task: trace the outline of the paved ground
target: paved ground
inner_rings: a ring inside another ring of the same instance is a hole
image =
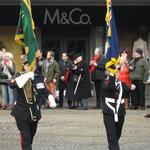
[[[105,131],[102,119],[102,115],[100,110],[95,110],[91,109],[87,110],[70,110],[66,108],[64,109],[46,110],[42,110],[42,118],[39,124],[36,136],[35,137],[33,145],[33,150],[107,150],[107,143]],[[150,120],[143,117],[146,113],[150,112],[150,109],[142,111],[143,110],[128,110],[127,113],[122,136],[120,140],[120,144],[121,150],[150,150]],[[14,118],[10,116],[10,111],[4,111],[0,110],[0,150],[19,150],[19,133],[14,122]]]

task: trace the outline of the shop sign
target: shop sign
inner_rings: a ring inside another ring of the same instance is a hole
[[[45,9],[44,24],[45,26],[48,23],[52,24],[67,25],[67,24],[70,25],[68,24],[80,25],[84,25],[91,24],[91,19],[89,15],[90,14],[84,13],[83,14],[83,10],[80,8],[74,8],[68,12],[62,12],[57,8],[53,14],[53,15],[51,14],[47,8]],[[77,16],[79,17],[76,17]]]

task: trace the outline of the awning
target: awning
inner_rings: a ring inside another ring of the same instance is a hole
[[[41,6],[52,6],[50,5],[55,6],[101,6],[105,5],[105,0],[54,0],[56,1],[52,0],[31,0],[32,5]],[[116,6],[147,6],[149,5],[150,7],[150,0],[113,0],[113,5]],[[20,4],[20,0],[0,0],[0,5],[3,6],[13,6],[18,5]]]

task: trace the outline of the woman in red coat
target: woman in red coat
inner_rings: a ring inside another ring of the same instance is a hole
[[[119,68],[120,66],[119,71],[119,80],[126,84],[129,88],[131,87],[132,83],[130,76],[130,74],[128,66],[127,57],[127,53],[123,52],[121,55],[119,63],[120,64]],[[126,109],[128,109],[129,105],[129,93],[130,92],[126,93],[125,106]]]

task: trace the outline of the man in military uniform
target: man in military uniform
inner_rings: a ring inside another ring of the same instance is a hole
[[[135,85],[131,85],[131,88],[129,89],[129,87],[118,79],[118,73],[114,74],[112,74],[108,72],[108,75],[105,81],[104,82],[104,98],[102,102],[102,108],[104,124],[106,129],[108,144],[109,150],[120,150],[119,145],[119,140],[122,132],[122,128],[124,123],[125,117],[126,111],[125,113],[125,108],[124,101],[126,92],[127,92],[130,90],[134,90],[135,89]]]
[[[11,79],[10,87],[12,88],[16,88],[17,90],[17,100],[13,110],[12,109],[11,115],[15,117],[16,123],[18,128],[20,132],[20,141],[22,150],[32,150],[32,145],[33,139],[37,129],[38,121],[40,120],[41,116],[41,114],[39,106],[39,102],[37,98],[37,93],[35,87],[34,77],[34,73],[29,71],[28,63],[24,61],[23,68],[25,72],[24,74],[19,76],[12,80]]]

